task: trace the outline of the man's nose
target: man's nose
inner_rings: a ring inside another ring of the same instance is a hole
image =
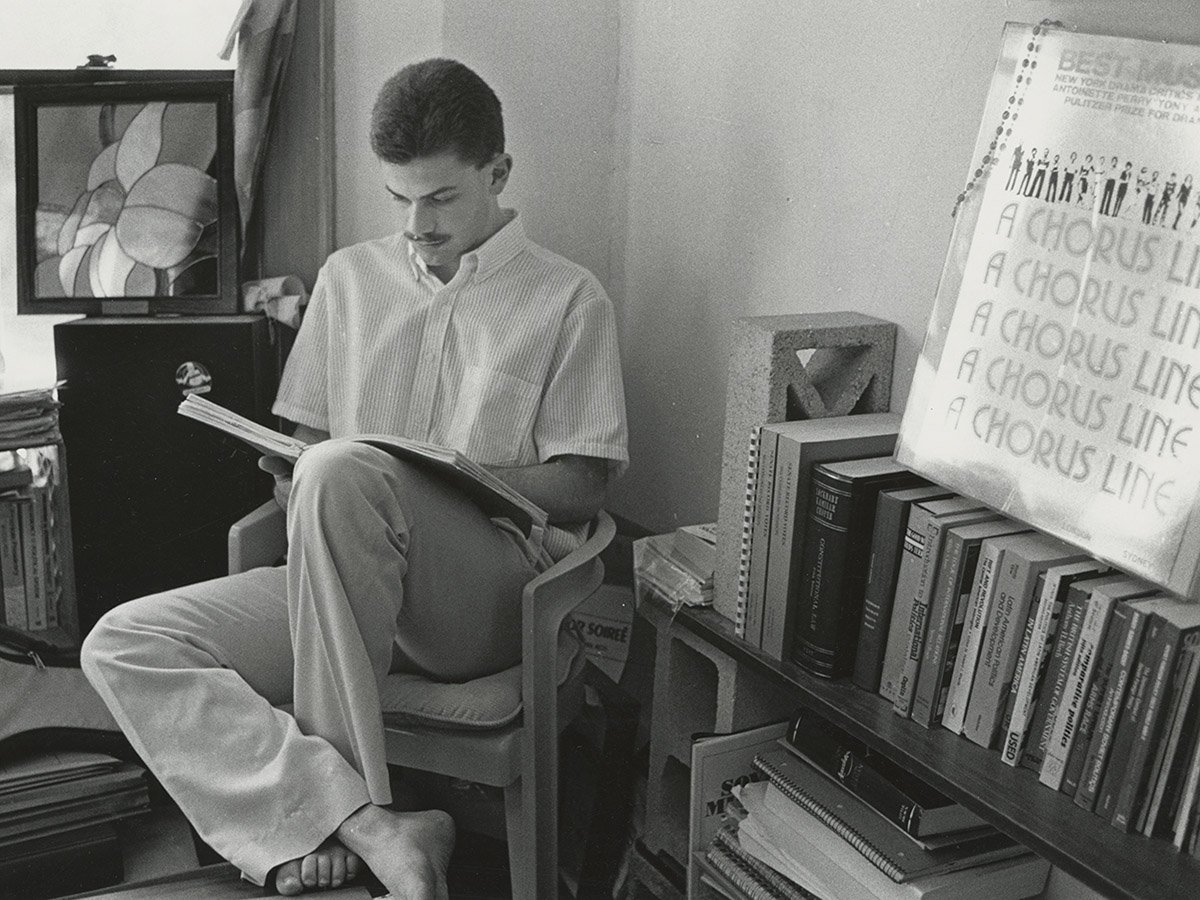
[[[434,231],[435,219],[431,208],[427,203],[413,202],[409,208],[406,229],[412,236],[420,236]]]

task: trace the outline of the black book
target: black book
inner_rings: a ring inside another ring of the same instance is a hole
[[[923,838],[983,827],[986,823],[976,815],[884,757],[877,754],[842,730],[810,709],[801,706],[790,722],[786,743],[787,747],[815,768],[836,781],[877,812],[911,835]]]
[[[950,496],[952,492],[935,484],[912,488],[882,491],[877,499],[858,645],[856,652],[853,680],[856,685],[872,693],[879,690],[898,573],[902,556],[903,539],[909,510],[913,502]]]
[[[883,489],[915,485],[923,480],[895,462],[890,456],[816,464],[813,468],[792,656],[795,661],[818,676],[833,677],[850,674],[854,667],[867,575],[863,562],[869,558],[877,500]]]
[[[1146,799],[1146,786],[1153,760],[1153,753],[1160,739],[1169,690],[1176,671],[1176,660],[1188,636],[1200,630],[1200,605],[1182,602],[1158,610],[1151,616],[1151,627],[1142,650],[1147,669],[1144,699],[1136,713],[1131,708],[1132,738],[1127,764],[1122,767],[1121,780],[1112,813],[1112,825],[1127,832],[1135,827],[1138,813]],[[1125,731],[1126,723],[1122,722],[1118,731]]]

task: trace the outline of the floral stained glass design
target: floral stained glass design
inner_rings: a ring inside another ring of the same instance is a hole
[[[37,173],[35,297],[201,297],[218,293],[219,208],[214,166],[217,144],[217,108],[215,103],[159,101],[46,105],[37,110]]]

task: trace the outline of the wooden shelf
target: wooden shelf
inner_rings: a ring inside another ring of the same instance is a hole
[[[674,620],[747,666],[787,683],[796,690],[798,700],[967,807],[1056,866],[1108,897],[1136,900],[1180,900],[1200,896],[1200,861],[1177,851],[1169,841],[1124,834],[1073,803],[1072,798],[1041,785],[1032,771],[1003,765],[996,751],[985,749],[941,727],[926,729],[911,720],[898,717],[884,699],[859,689],[848,680],[829,681],[816,678],[793,664],[776,662],[733,635],[733,623],[710,608],[684,608]]]

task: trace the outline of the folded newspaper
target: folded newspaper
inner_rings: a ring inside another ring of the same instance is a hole
[[[516,491],[487,469],[455,450],[429,443],[387,435],[355,435],[355,440],[375,446],[403,459],[425,465],[463,491],[492,518],[508,518],[527,535],[539,534],[545,529],[547,516],[544,510]],[[197,394],[190,394],[180,404],[178,410],[180,414],[218,429],[239,439],[266,455],[276,455],[295,462],[309,445],[251,420]]]

